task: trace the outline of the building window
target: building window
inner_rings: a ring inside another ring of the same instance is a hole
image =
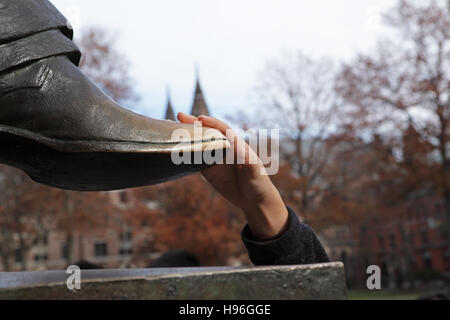
[[[381,234],[378,239],[379,241],[379,243],[380,249],[384,249],[385,245],[384,240],[384,238]]]
[[[370,266],[369,259],[366,257],[364,257],[363,260],[364,268],[368,268],[366,267]]]
[[[424,245],[428,244],[429,241],[428,236],[428,232],[427,228],[423,227],[422,227],[420,231],[421,235],[422,244]]]
[[[432,268],[432,259],[430,253],[426,252],[423,256],[423,260],[425,268]]]
[[[396,242],[395,233],[391,233],[390,236],[390,243],[391,249],[395,249],[396,247]]]
[[[69,246],[67,242],[63,244],[61,248],[61,254],[62,258],[67,260],[68,258],[69,260]]]
[[[18,263],[23,263],[23,257],[22,252],[20,248],[16,248],[14,251],[15,262]]]
[[[423,217],[427,217],[428,215],[428,211],[426,207],[425,206],[421,206],[421,212]]]
[[[129,232],[121,232],[120,235],[120,241],[122,242],[131,241],[132,239],[132,232],[128,231]]]
[[[365,237],[367,234],[367,226],[363,225],[362,227],[361,225],[360,232],[361,237]]]
[[[446,226],[444,226],[441,230],[441,236],[442,240],[446,243],[448,242],[448,234],[446,228]]]
[[[128,256],[133,254],[133,249],[131,248],[122,248],[119,250],[119,254],[122,256]]]
[[[360,243],[361,247],[365,247],[366,246],[367,236],[367,228],[364,224],[360,229]]]
[[[128,256],[133,254],[132,243],[132,233],[131,231],[128,231],[120,233],[120,245],[119,254],[122,256]]]
[[[128,195],[126,191],[124,191],[120,193],[120,199],[123,204],[129,203],[128,202],[129,200]]]
[[[48,260],[48,255],[46,254],[36,254],[34,257],[34,261],[37,262],[44,262]]]
[[[448,249],[444,255],[444,262],[445,264],[449,264],[450,262],[450,249]]]
[[[48,236],[46,235],[41,236],[43,237],[38,237],[34,238],[33,243],[34,246],[47,246],[48,244]]]
[[[347,263],[347,253],[346,251],[342,251],[341,254],[341,262],[345,263],[343,264],[346,265]]]
[[[108,252],[107,243],[103,241],[104,242],[99,242],[95,243],[94,248],[96,258],[97,257],[104,257],[108,255]]]
[[[400,226],[399,228],[399,232],[404,246],[404,243],[408,241],[407,235],[406,228],[405,226]]]

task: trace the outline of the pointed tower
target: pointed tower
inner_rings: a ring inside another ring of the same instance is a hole
[[[191,114],[195,116],[205,115],[208,116],[210,115],[201,87],[199,77],[197,72],[197,74],[196,85],[193,104]]]
[[[167,91],[167,105],[166,110],[165,119],[168,120],[176,121],[174,112],[172,106],[170,94],[169,88]]]

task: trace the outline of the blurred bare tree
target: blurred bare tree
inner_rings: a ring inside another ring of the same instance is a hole
[[[119,103],[134,103],[139,99],[137,94],[134,89],[134,85],[130,75],[130,63],[126,58],[116,47],[116,43],[117,35],[99,27],[89,27],[82,31],[78,41],[76,41],[82,53],[82,58],[80,63],[80,67],[84,74],[93,81],[100,87],[112,98]]]
[[[401,160],[410,177],[417,176],[416,188],[431,188],[440,193],[447,219],[447,234],[450,234],[450,49],[450,15],[447,7],[441,2],[431,0],[416,2],[408,0],[400,0],[396,8],[385,15],[386,23],[397,31],[395,40],[384,40],[380,42],[376,51],[371,54],[360,55],[352,62],[344,66],[337,83],[337,89],[351,108],[348,119],[354,128],[369,129],[391,140],[392,146],[400,145]],[[413,139],[415,147],[411,150]],[[422,156],[425,150],[427,157]],[[419,146],[423,151],[417,150]]]
[[[258,110],[258,117],[267,128],[279,127],[283,136],[280,144],[282,159],[288,163],[294,174],[287,190],[282,190],[286,199],[308,220],[313,202],[318,199],[326,187],[321,176],[331,159],[331,154],[326,139],[333,131],[333,125],[337,120],[337,102],[333,87],[335,76],[333,63],[326,59],[320,59],[314,60],[302,54],[286,55],[277,60],[270,62],[262,72],[259,86],[257,90],[263,106],[263,110]]]

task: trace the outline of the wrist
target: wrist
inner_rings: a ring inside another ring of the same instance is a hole
[[[275,196],[242,209],[245,215],[250,229],[255,239],[262,240],[266,240],[276,238],[285,232],[288,225],[289,213],[277,190],[276,195]]]

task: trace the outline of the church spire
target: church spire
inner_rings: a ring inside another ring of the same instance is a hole
[[[167,104],[165,118],[166,120],[170,120],[175,121],[175,116],[172,105],[171,100],[170,94],[170,90],[168,88],[167,90]]]
[[[200,83],[198,72],[198,69],[196,72],[196,85],[193,104],[192,107],[191,114],[195,116],[206,115],[206,116],[210,115],[209,112],[203,93]]]

